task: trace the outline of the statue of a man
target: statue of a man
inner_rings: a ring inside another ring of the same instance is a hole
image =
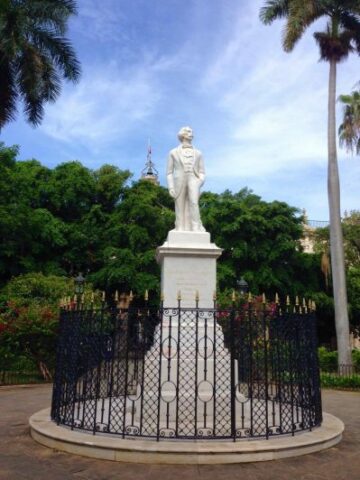
[[[205,176],[204,163],[201,152],[192,146],[193,132],[190,127],[184,127],[179,130],[178,137],[181,144],[169,152],[167,167],[167,180],[170,195],[175,199],[175,211],[176,215],[175,230],[182,231],[205,231],[201,221],[198,202],[200,194],[200,188],[204,182]]]

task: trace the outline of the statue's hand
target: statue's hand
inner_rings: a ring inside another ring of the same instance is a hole
[[[172,187],[170,190],[169,188],[169,193],[172,198],[175,198],[176,194],[174,189]]]

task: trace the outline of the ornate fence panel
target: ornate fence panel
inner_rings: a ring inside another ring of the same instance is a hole
[[[180,304],[175,308],[137,308],[121,309],[114,307],[62,309],[61,313],[57,360],[52,406],[52,419],[59,424],[96,433],[171,439],[234,439],[290,434],[320,425],[322,420],[319,375],[316,347],[316,322],[314,314],[306,312],[299,306],[294,313],[273,309],[233,308],[224,310],[218,309],[182,308]]]

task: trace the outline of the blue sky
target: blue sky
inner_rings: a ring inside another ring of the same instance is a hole
[[[219,192],[229,189],[235,192],[246,186],[268,201],[283,200],[298,208],[306,208],[310,220],[328,220],[326,184],[327,170],[327,140],[326,136],[328,65],[321,62],[311,32],[322,28],[321,23],[308,31],[290,55],[281,49],[282,21],[267,27],[261,24],[258,15],[264,0],[101,0],[78,0],[78,16],[71,20],[68,34],[82,64],[82,78],[78,85],[64,84],[61,97],[55,104],[46,106],[46,116],[41,126],[35,129],[26,124],[22,115],[2,130],[0,139],[7,144],[20,144],[20,159],[36,158],[51,168],[61,162],[76,160],[93,169],[107,162],[130,170],[137,179],[145,163],[148,138],[151,138],[153,157],[163,185],[167,152],[177,143],[176,134],[181,126],[189,125],[193,127],[195,135],[194,143],[204,154],[207,177],[204,189]],[[359,209],[360,160],[339,149],[339,160],[342,194],[342,211]],[[338,69],[338,93],[349,93],[360,79],[360,58],[353,56]],[[341,107],[338,106],[338,121],[341,117]]]

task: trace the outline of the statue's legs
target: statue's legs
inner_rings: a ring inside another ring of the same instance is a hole
[[[183,185],[183,186],[179,195],[175,201],[175,212],[176,216],[175,225],[175,229],[179,231],[183,231],[190,230],[188,223],[188,215],[186,207],[187,185]]]
[[[199,207],[200,185],[200,181],[194,174],[188,177],[187,189],[188,199],[189,214],[191,226],[191,231],[205,231],[201,221]]]

